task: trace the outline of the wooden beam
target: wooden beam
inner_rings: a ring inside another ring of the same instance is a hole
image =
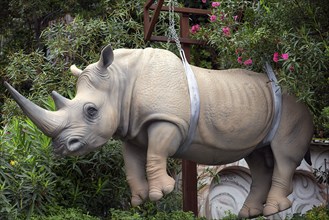
[[[161,9],[162,6],[164,2],[164,0],[159,0],[157,5],[156,6],[155,11],[152,17],[150,23],[149,20],[149,14],[146,19],[144,14],[144,21],[145,23],[145,19],[147,24],[146,26],[146,30],[144,25],[144,36],[145,40],[150,40],[150,38],[154,29],[156,23],[158,19]],[[147,6],[149,4],[148,2]],[[146,7],[143,8],[146,9]],[[145,10],[144,11],[145,13]]]

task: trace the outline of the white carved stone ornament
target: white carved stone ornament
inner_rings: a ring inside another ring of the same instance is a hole
[[[229,214],[229,212],[237,215],[245,200],[249,192],[251,181],[250,173],[247,165],[244,160],[240,160],[240,161],[230,164],[222,166],[215,166],[211,167],[207,166],[198,166],[200,188],[198,192],[199,210],[199,215],[207,217],[207,219],[221,219]],[[292,203],[292,207],[286,210],[269,217],[266,219],[284,219],[288,216],[291,216],[295,213],[300,213],[304,214],[315,206],[325,204],[328,199],[326,185],[318,183],[313,174],[313,168],[303,161],[301,165],[297,169],[293,178],[293,191],[288,198]],[[324,159],[327,158],[327,167],[329,167],[328,159],[329,157],[329,148],[312,145],[311,150],[311,158],[314,169],[315,168],[324,170]],[[212,176],[208,174],[212,172]]]

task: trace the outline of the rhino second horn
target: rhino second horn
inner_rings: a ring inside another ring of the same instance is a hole
[[[44,134],[50,137],[55,137],[56,133],[56,132],[62,123],[63,117],[60,116],[58,112],[54,112],[46,110],[40,107],[24,97],[9,84],[7,82],[3,82],[8,90],[12,96],[13,98],[21,108],[23,111],[36,125]]]
[[[56,109],[57,110],[58,110],[64,107],[65,106],[67,106],[70,100],[62,96],[55,91],[54,90],[51,94],[52,97],[55,103]]]

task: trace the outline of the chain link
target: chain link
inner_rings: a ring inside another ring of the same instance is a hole
[[[174,40],[179,51],[182,51],[182,49],[180,41],[175,28],[175,15],[174,8],[177,4],[178,3],[174,0],[169,0],[169,34],[168,40]]]

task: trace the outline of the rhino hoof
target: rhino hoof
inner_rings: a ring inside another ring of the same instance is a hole
[[[131,199],[131,204],[134,208],[135,207],[142,204],[143,202],[143,200],[138,196],[133,196]]]
[[[149,197],[151,201],[157,201],[161,199],[164,195],[168,194],[173,191],[174,187],[174,184],[170,184],[165,187],[164,187],[161,189],[156,188],[150,189],[149,193]]]
[[[268,201],[265,206],[264,209],[263,213],[265,217],[272,215],[285,210],[291,207],[291,201],[286,198],[284,198],[280,200],[282,201]]]
[[[162,191],[155,189],[151,190],[150,189],[149,195],[149,199],[152,201],[156,201],[160,200],[163,196],[163,195]]]
[[[263,211],[263,206],[257,207],[259,208],[254,208],[248,207],[248,206],[244,204],[240,211],[238,215],[238,217],[242,219],[249,218],[255,218],[262,215]]]
[[[137,194],[133,194],[131,198],[131,204],[134,208],[135,207],[142,204],[146,199],[148,195],[148,192],[146,191],[142,191],[144,192],[141,192]]]

